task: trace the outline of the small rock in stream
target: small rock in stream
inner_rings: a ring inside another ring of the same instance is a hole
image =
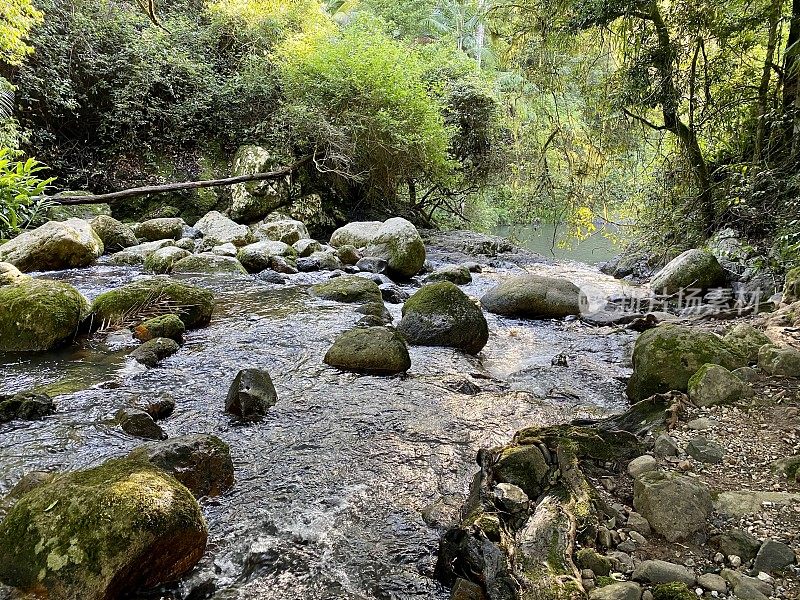
[[[266,414],[269,408],[275,405],[277,401],[277,395],[269,373],[263,370],[255,369],[244,369],[237,374],[229,390],[225,405],[225,412],[237,416],[244,420],[258,420]]]
[[[146,342],[133,351],[130,356],[140,363],[151,368],[155,367],[164,359],[179,351],[180,347],[176,341],[166,338],[156,338]]]
[[[167,435],[148,413],[140,409],[130,408],[126,407],[118,410],[116,414],[116,419],[122,430],[131,435],[143,438],[161,440],[166,439]]]

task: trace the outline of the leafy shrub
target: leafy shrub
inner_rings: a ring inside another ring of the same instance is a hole
[[[45,179],[39,178],[37,174],[46,168],[30,157],[26,160],[18,159],[13,151],[7,148],[0,148],[0,238],[7,238],[12,237],[29,226],[36,223],[44,210],[50,206],[49,202],[36,198],[43,195],[49,185],[53,182],[53,178]]]

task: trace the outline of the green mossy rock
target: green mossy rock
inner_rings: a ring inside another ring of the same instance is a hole
[[[14,351],[33,352],[50,350],[67,342],[75,335],[80,324],[89,312],[89,303],[75,288],[67,283],[24,277],[12,284],[0,286],[0,352]]]
[[[642,334],[635,343],[633,354],[634,373],[630,379],[627,388],[628,397],[633,401],[643,400],[653,395],[674,390],[684,392],[688,390],[689,379],[705,364],[718,364],[730,370],[745,366],[746,360],[732,352],[725,342],[714,334],[677,325],[665,324],[649,330]]]
[[[172,268],[172,274],[186,274],[209,275],[224,274],[243,275],[247,275],[247,271],[237,259],[232,257],[205,253],[189,255],[175,262]]]
[[[543,485],[549,475],[549,467],[539,447],[535,445],[510,446],[501,452],[492,470],[493,477],[497,482],[513,484],[522,489],[531,500],[535,500],[543,491]]]
[[[207,324],[211,318],[215,303],[213,293],[200,287],[174,281],[167,278],[155,277],[134,282],[100,295],[94,301],[91,308],[95,328],[105,324],[122,324],[131,319],[136,319],[136,315],[151,314],[160,312],[178,315],[188,329],[199,327]]]
[[[323,299],[348,303],[360,303],[383,302],[379,286],[371,280],[364,277],[348,275],[333,278],[326,282],[311,286],[311,292],[316,296]]]
[[[695,289],[704,290],[725,285],[727,279],[724,270],[714,255],[706,251],[694,249],[686,251],[668,263],[651,281],[651,287],[656,293],[674,294],[683,289]]]
[[[102,241],[104,246],[105,252],[115,252],[138,244],[138,241],[132,229],[128,226],[108,215],[99,215],[90,221],[90,225],[95,232]]]
[[[151,242],[163,240],[180,240],[183,236],[183,231],[185,224],[182,218],[172,217],[161,217],[147,220],[141,223],[135,224],[132,228],[136,236],[146,242]]]
[[[653,600],[696,600],[697,596],[690,590],[685,583],[679,582],[671,582],[669,583],[661,584],[654,587],[652,591],[653,595]]]
[[[789,304],[800,301],[800,267],[796,267],[788,272],[786,276],[784,289],[783,292],[782,303]]]
[[[151,254],[163,248],[175,246],[175,240],[160,240],[153,242],[147,242],[127,248],[114,254],[110,261],[112,264],[133,266],[143,264]]]
[[[719,365],[713,364],[704,364],[688,381],[688,394],[693,403],[699,407],[705,407],[722,404],[729,404],[744,399],[750,399],[753,395],[752,388],[729,370]]]
[[[467,267],[459,265],[445,265],[427,276],[425,279],[425,283],[433,283],[441,281],[448,281],[457,285],[465,285],[472,282],[472,275]]]
[[[388,375],[406,372],[412,365],[406,344],[402,336],[394,329],[380,326],[357,328],[340,334],[326,354],[324,360],[326,364],[338,368],[363,373],[381,375]]]
[[[144,261],[144,265],[145,269],[156,274],[166,274],[170,273],[177,262],[191,255],[191,252],[176,246],[166,246],[156,250],[148,255]]]
[[[411,277],[417,274],[424,265],[426,257],[425,245],[415,226],[405,219],[397,217],[386,220],[378,230],[376,235],[369,243],[365,251],[366,256],[381,258],[387,261],[390,272],[401,277]]]
[[[454,347],[471,354],[478,354],[487,343],[489,334],[487,321],[479,307],[452,282],[441,282],[423,286],[404,303],[402,310],[403,317],[398,326],[400,333],[413,345]]]
[[[51,398],[45,394],[38,394],[30,392],[24,392],[8,396],[0,394],[0,423],[8,422],[15,419],[28,420],[38,420],[55,412],[56,408]]]
[[[0,246],[0,262],[11,263],[23,272],[69,269],[89,266],[104,253],[103,243],[86,220],[70,219],[63,222],[50,221],[33,230],[24,232],[12,240]]]
[[[800,351],[793,348],[786,347],[782,348],[770,344],[764,346],[759,350],[758,363],[759,368],[772,376],[785,377],[800,377]]]
[[[182,343],[186,327],[182,320],[176,315],[172,314],[168,314],[146,320],[134,329],[134,337],[140,341],[145,342],[158,338],[167,338]]]
[[[612,566],[611,560],[607,557],[602,555],[592,548],[581,548],[576,554],[576,564],[579,568],[592,570],[596,576],[606,576],[610,573]]]
[[[732,351],[741,356],[746,360],[748,364],[757,364],[758,356],[759,349],[764,345],[772,342],[765,334],[749,324],[742,323],[735,326],[724,335],[723,339]]]
[[[129,356],[133,358],[139,363],[151,368],[156,367],[161,361],[178,352],[180,348],[179,344],[175,340],[166,338],[155,338],[144,343],[133,351]]]
[[[562,318],[567,316],[580,314],[580,289],[568,280],[560,278],[531,275],[524,275],[506,279],[486,293],[481,300],[484,307],[491,313],[512,317],[533,318]]]
[[[273,241],[265,240],[242,247],[237,254],[237,258],[246,270],[251,273],[258,273],[269,268],[274,257],[281,257],[294,258],[296,255],[296,250],[291,246],[281,241]]]
[[[56,205],[48,209],[46,215],[48,220],[53,221],[65,221],[72,218],[87,220],[100,216],[111,216],[112,212],[111,205],[104,203],[98,204]],[[76,191],[74,192],[62,192],[57,195],[62,198],[73,196],[92,195],[84,191]]]
[[[302,222],[291,219],[280,219],[278,220],[268,220],[255,226],[253,232],[255,239],[260,240],[264,240],[279,241],[291,245],[302,239],[309,239],[309,234],[307,228]]]
[[[251,223],[263,218],[286,203],[291,179],[287,176],[284,180],[242,183],[231,186],[232,201],[230,212],[231,218],[238,222],[245,223]],[[290,158],[277,155],[262,147],[253,145],[245,145],[238,148],[233,159],[232,176],[239,176],[267,172],[287,165],[291,162]]]
[[[112,460],[96,468],[60,476],[33,489],[17,502],[0,525],[0,581],[24,592],[38,594],[53,600],[115,600],[127,593],[174,580],[192,568],[203,555],[207,540],[207,527],[198,504],[188,489],[169,476],[144,462],[125,460]]]

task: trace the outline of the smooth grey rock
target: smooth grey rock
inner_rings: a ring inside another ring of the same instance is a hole
[[[658,584],[674,582],[680,582],[689,585],[694,585],[695,581],[695,577],[685,566],[676,564],[661,560],[645,560],[636,567],[633,574],[633,579],[654,584]]]

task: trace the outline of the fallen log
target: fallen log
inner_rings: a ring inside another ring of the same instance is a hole
[[[312,157],[306,157],[291,165],[272,172],[258,173],[213,180],[194,181],[138,187],[105,194],[61,197],[58,194],[54,196],[38,196],[35,200],[46,199],[57,202],[61,205],[90,204],[107,203],[123,199],[140,196],[213,187],[221,187],[256,181],[276,180],[290,175],[303,165],[310,161]]]

